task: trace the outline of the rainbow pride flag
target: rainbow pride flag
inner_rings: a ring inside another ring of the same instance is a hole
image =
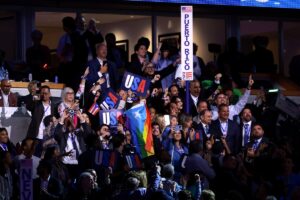
[[[150,156],[154,154],[153,140],[152,135],[151,120],[150,113],[145,104],[141,103],[134,106],[128,110],[124,113],[126,116],[126,125],[129,130],[130,130],[132,138],[133,145],[136,147],[136,151],[141,158],[144,158]]]

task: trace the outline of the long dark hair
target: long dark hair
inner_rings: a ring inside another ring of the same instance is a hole
[[[5,175],[7,171],[4,164],[4,160],[6,159],[7,154],[10,154],[10,152],[6,151],[0,151],[0,176],[4,176]]]

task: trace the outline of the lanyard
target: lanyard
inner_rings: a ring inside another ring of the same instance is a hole
[[[4,151],[8,151],[8,148],[6,144],[0,144],[1,149]]]
[[[50,101],[49,104],[45,109],[44,104],[45,103],[42,103],[44,108],[44,113],[43,117],[45,117],[46,112],[47,112],[51,105]]]
[[[223,134],[223,135],[227,135],[228,127],[228,123],[227,121],[225,127],[222,126],[222,124],[225,124],[220,122],[220,127]]]

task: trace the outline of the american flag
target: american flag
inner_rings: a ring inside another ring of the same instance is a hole
[[[192,12],[192,6],[183,6],[182,9],[183,12]]]
[[[95,102],[90,108],[88,111],[90,113],[95,116],[100,110],[100,109],[99,105]]]

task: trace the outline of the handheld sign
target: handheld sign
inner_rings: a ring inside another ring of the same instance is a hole
[[[121,98],[110,88],[109,87],[108,91],[105,92],[104,97],[100,103],[100,108],[101,106],[102,110],[109,110],[117,107]]]
[[[193,80],[193,7],[191,6],[181,6],[181,57],[181,76],[182,80]]]
[[[145,97],[147,95],[147,91],[149,88],[150,84],[150,80],[144,77],[134,74],[127,72],[125,72],[122,82],[121,88],[124,90],[130,90],[135,93],[139,96]]]
[[[111,127],[116,127],[118,124],[118,119],[123,116],[123,111],[121,110],[114,109],[110,110],[102,110],[101,109],[99,118],[100,120],[100,125],[105,124]]]
[[[20,199],[23,200],[32,200],[33,198],[33,182],[32,169],[33,165],[32,163],[32,159],[23,159],[21,160],[20,161]]]

